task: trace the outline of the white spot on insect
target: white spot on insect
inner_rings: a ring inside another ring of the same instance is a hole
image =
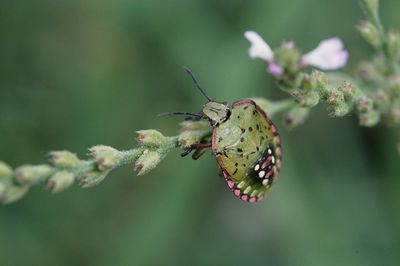
[[[254,168],[255,171],[258,171],[260,169],[260,165],[258,163]]]
[[[237,187],[241,189],[242,188],[244,187],[245,183],[245,181],[240,182],[237,186]]]
[[[265,176],[266,172],[264,171],[260,171],[259,173],[259,177],[262,178]]]
[[[269,147],[268,152],[268,154],[272,154],[272,151]]]
[[[268,185],[269,181],[269,179],[264,179],[262,182],[263,185],[266,186]]]
[[[275,163],[275,157],[273,155],[271,158],[271,161],[274,165]]]

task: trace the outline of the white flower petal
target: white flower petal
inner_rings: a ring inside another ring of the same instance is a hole
[[[334,70],[343,67],[347,64],[348,56],[348,52],[344,48],[343,43],[340,38],[332,38],[325,40],[321,41],[319,45],[313,50],[306,54],[302,58],[302,63],[306,65],[311,65],[319,68],[323,70]]]
[[[268,62],[272,62],[274,55],[272,50],[269,46],[262,38],[260,35],[253,31],[247,31],[243,34],[251,44],[250,48],[249,49],[249,55],[252,59],[259,58],[264,60]]]

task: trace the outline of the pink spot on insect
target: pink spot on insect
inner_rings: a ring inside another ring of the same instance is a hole
[[[249,199],[249,202],[252,203],[256,202],[256,197],[253,197]]]
[[[275,125],[273,124],[271,124],[271,130],[274,134],[277,130],[277,129]]]
[[[246,201],[247,201],[248,197],[247,195],[243,195],[241,198],[241,200]]]
[[[262,169],[266,168],[267,164],[266,160],[262,165],[261,169],[262,167]]]
[[[282,163],[281,160],[278,160],[277,163],[277,167],[280,168],[282,167]]]
[[[231,190],[234,186],[234,182],[230,180],[227,180],[227,183],[230,189],[231,187]]]
[[[227,171],[223,171],[223,174],[225,179],[229,177],[229,175],[225,172]]]
[[[253,101],[249,99],[244,99],[246,100],[243,100],[233,103],[234,106],[247,105],[255,105],[254,101]]]
[[[234,190],[234,194],[239,197],[241,193],[239,189],[235,189],[237,190]]]
[[[260,201],[265,197],[262,195],[258,197],[257,200],[258,201]]]
[[[264,169],[268,166],[272,159],[272,157],[270,156],[263,162],[265,163],[263,163],[261,168]]]
[[[266,174],[266,177],[271,177],[274,173],[274,168],[270,168],[272,169]]]
[[[282,150],[279,146],[276,150],[277,155],[280,157],[282,156]]]
[[[280,144],[281,140],[280,136],[279,135],[274,138],[274,139],[277,144]]]

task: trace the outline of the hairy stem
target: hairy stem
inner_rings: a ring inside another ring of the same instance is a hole
[[[14,169],[5,163],[0,161],[0,203],[6,204],[14,202],[22,198],[29,190],[32,186],[44,184],[54,193],[60,192],[66,189],[76,182],[83,188],[94,186],[103,181],[108,174],[114,169],[127,164],[134,164],[134,168],[138,173],[138,175],[143,175],[156,167],[169,152],[176,148],[186,149],[193,145],[211,137],[211,127],[207,121],[185,121],[181,123],[181,133],[175,136],[168,137],[155,130],[141,130],[137,132],[138,147],[133,149],[120,151],[110,146],[100,145],[94,146],[89,149],[88,159],[84,160],[80,160],[75,154],[68,151],[53,151],[49,153],[49,164],[35,165],[23,165]],[[294,101],[290,99],[274,102],[268,100],[263,98],[256,98],[255,101],[271,116],[286,111],[293,106]]]
[[[368,21],[369,21],[374,25],[377,30],[379,37],[380,41],[380,45],[379,50],[381,50],[384,56],[390,71],[390,73],[395,74],[399,74],[399,68],[398,64],[395,59],[390,53],[389,48],[388,37],[384,28],[383,24],[379,15],[379,1],[376,1],[373,5],[371,2],[373,1],[363,0],[360,2],[366,17]]]

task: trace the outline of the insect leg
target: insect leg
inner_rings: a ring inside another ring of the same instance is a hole
[[[211,148],[212,144],[210,143],[202,143],[200,144],[196,144],[192,145],[191,149],[195,149],[195,151],[192,156],[193,159],[196,160],[202,156],[205,153],[206,149]]]
[[[189,148],[187,149],[181,153],[181,157],[184,157],[188,155],[189,153],[190,155],[190,152],[194,149],[191,148]]]
[[[210,143],[198,143],[200,144],[195,144],[185,150],[181,153],[181,157],[184,157],[191,153],[194,149],[195,151],[192,156],[193,159],[196,160],[202,155],[203,155],[207,148],[211,148],[212,144]]]

